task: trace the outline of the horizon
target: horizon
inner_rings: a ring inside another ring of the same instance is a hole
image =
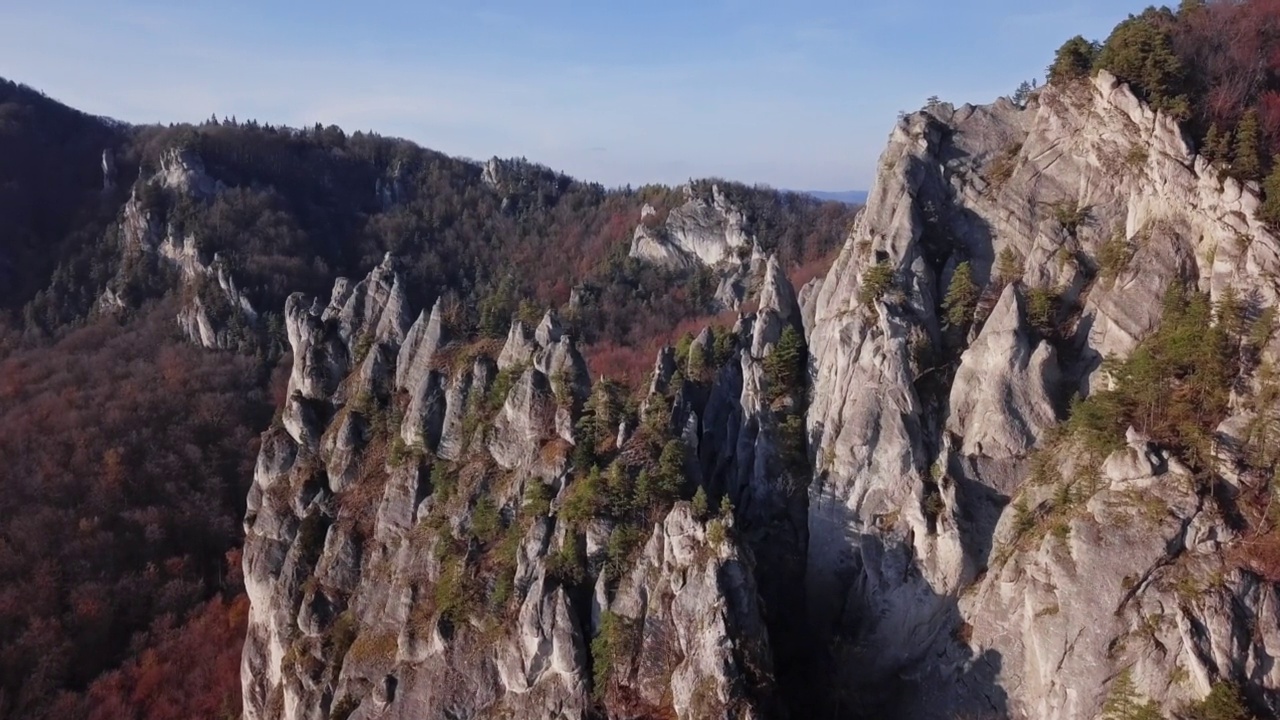
[[[534,10],[506,0],[465,8],[393,3],[375,13],[327,0],[307,6],[301,18],[289,7],[260,8],[243,0],[176,7],[138,0],[107,8],[79,0],[53,0],[38,7],[10,11],[0,32],[0,73],[81,111],[134,124],[200,123],[214,116],[296,127],[328,125],[402,138],[451,156],[478,159],[523,157],[585,181],[611,186],[678,185],[690,179],[713,177],[801,192],[869,191],[877,159],[899,113],[919,109],[931,95],[958,105],[987,103],[1012,92],[1022,80],[1041,79],[1058,45],[1075,34],[1101,40],[1117,22],[1146,3],[1087,0],[1043,11],[1007,0],[988,0],[960,9],[936,0],[858,10],[821,0],[781,9],[755,0],[722,0],[695,9],[667,0],[644,7],[572,8],[562,0]]]

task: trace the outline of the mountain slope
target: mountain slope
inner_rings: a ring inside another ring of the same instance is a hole
[[[4,369],[2,431],[7,458],[0,521],[6,559],[0,566],[0,713],[8,717],[108,717],[120,710],[155,719],[239,711],[239,682],[224,659],[238,652],[246,614],[240,587],[239,526],[258,445],[252,439],[270,424],[271,408],[284,402],[291,356],[284,304],[292,292],[328,292],[340,275],[363,277],[390,251],[398,253],[404,308],[436,303],[450,333],[478,341],[503,337],[515,313],[537,322],[546,307],[558,307],[588,354],[603,347],[596,372],[631,373],[617,357],[671,332],[673,320],[703,317],[755,296],[750,263],[732,270],[741,287],[717,300],[721,267],[666,271],[626,257],[645,202],[667,212],[712,193],[712,182],[625,192],[576,181],[526,161],[465,162],[395,140],[333,128],[287,129],[251,123],[209,122],[199,126],[135,127],[82,115],[24,87],[2,85],[0,143],[6,161],[0,173],[0,363]],[[827,255],[852,215],[842,206],[720,182],[761,247],[796,265]],[[170,666],[205,678],[197,692],[175,695],[162,688]],[[215,647],[206,666],[180,655],[203,642]]]

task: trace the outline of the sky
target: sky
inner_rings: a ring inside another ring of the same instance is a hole
[[[608,186],[668,183],[713,176],[800,190],[865,190],[899,111],[919,109],[931,95],[957,104],[989,102],[1044,72],[1057,46],[1074,34],[1101,40],[1118,21],[1150,3],[1127,0],[904,0],[871,3],[846,0],[646,0],[396,0],[392,1],[174,0],[0,0],[0,76],[30,85],[81,110],[134,123],[200,121],[214,114],[294,126],[322,124],[407,138],[427,147],[466,158],[523,157]]]

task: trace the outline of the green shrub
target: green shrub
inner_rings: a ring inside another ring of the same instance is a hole
[[[1028,320],[1032,326],[1044,333],[1050,333],[1054,327],[1057,314],[1058,294],[1049,288],[1038,287],[1029,289],[1027,299],[1027,312]]]
[[[1022,143],[1014,142],[1007,146],[991,160],[985,172],[985,179],[995,190],[1003,187],[1012,176],[1016,169],[1019,155],[1022,149]]]
[[[1090,209],[1086,206],[1082,206],[1077,201],[1067,200],[1052,204],[1051,209],[1053,218],[1060,228],[1074,237],[1078,231],[1088,220]]]
[[[569,484],[559,511],[559,518],[572,525],[582,525],[598,515],[603,507],[602,480],[599,469],[593,466],[585,476],[575,479]]]
[[[686,365],[693,342],[695,338],[693,334],[687,332],[678,339],[674,349],[677,367],[682,367]]]
[[[353,365],[360,365],[366,358],[373,345],[374,339],[372,334],[365,333],[357,341],[352,353],[353,357]]]
[[[737,345],[738,339],[732,329],[727,327],[712,328],[714,338],[713,349],[714,355],[712,364],[716,367],[721,367],[732,357]]]
[[[1126,153],[1125,162],[1130,168],[1137,169],[1145,165],[1149,159],[1149,149],[1144,145],[1140,143],[1132,145]]]
[[[430,484],[433,492],[440,503],[448,502],[456,489],[457,481],[456,474],[447,462],[438,459],[432,464],[430,476]]]
[[[476,585],[474,574],[465,566],[465,562],[460,559],[445,565],[439,578],[433,588],[434,605],[441,618],[455,624],[463,623],[471,616],[478,604],[480,593]]]
[[[579,544],[575,535],[571,534],[566,537],[563,545],[559,550],[547,558],[547,569],[548,575],[566,586],[580,585],[586,582],[588,578],[586,563],[579,548]]]
[[[727,533],[726,526],[723,520],[717,518],[710,521],[707,526],[707,540],[710,545],[715,548],[720,548],[727,541]]]
[[[1015,535],[1020,536],[1034,529],[1036,522],[1034,514],[1030,510],[1025,496],[1021,496],[1015,504],[1014,509],[1014,529]]]
[[[487,399],[488,411],[495,412],[502,407],[515,384],[524,373],[527,368],[521,364],[516,364],[499,371],[494,380]]]
[[[538,478],[531,478],[526,488],[522,512],[526,516],[535,518],[548,515],[551,507],[551,497],[550,488]]]
[[[496,539],[501,529],[501,518],[498,509],[492,500],[488,496],[483,496],[476,501],[471,517],[471,533],[479,542],[487,544]]]
[[[355,641],[359,631],[359,625],[355,615],[350,609],[339,615],[327,630],[324,641],[326,646],[330,651],[330,656],[335,663],[340,663]]]
[[[691,505],[691,510],[694,518],[701,521],[706,519],[709,513],[709,502],[705,487],[699,486],[693,497]]]
[[[1099,273],[1102,280],[1109,285],[1113,284],[1118,277],[1128,266],[1134,255],[1135,249],[1125,237],[1122,232],[1118,232],[1101,244],[1098,254]]]

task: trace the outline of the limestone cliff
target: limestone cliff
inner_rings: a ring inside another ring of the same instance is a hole
[[[209,176],[199,155],[189,149],[170,148],[161,155],[158,170],[149,176],[140,177],[121,212],[120,229],[124,267],[109,283],[97,305],[98,311],[109,312],[129,309],[127,286],[134,280],[130,274],[164,272],[176,273],[183,301],[176,321],[184,336],[196,345],[209,349],[238,349],[259,322],[259,314],[235,280],[226,259],[215,253],[211,257],[200,251],[200,239],[190,234],[184,234],[171,222],[165,222],[153,206],[157,198],[182,198],[187,202],[204,203],[224,189],[221,183]],[[114,176],[114,162],[104,153],[103,161],[104,175]]]
[[[666,712],[677,718],[772,718],[772,662],[749,549],[740,546],[732,518],[708,518],[709,508],[670,503],[641,515],[581,508],[598,497],[583,490],[598,482],[569,457],[589,440],[580,419],[595,393],[573,340],[550,312],[534,332],[515,322],[505,346],[450,341],[437,307],[410,325],[392,257],[358,283],[339,280],[328,303],[294,295],[284,313],[294,357],[286,405],[278,425],[266,434],[249,500],[244,566],[252,607],[243,667],[247,718],[587,717],[598,710],[619,718]],[[645,466],[645,433],[665,434],[653,420],[625,446]],[[628,472],[621,458],[610,466],[610,484]]]
[[[1139,693],[1168,709],[1205,694],[1218,679],[1241,684],[1256,705],[1275,708],[1279,688],[1270,670],[1278,618],[1268,610],[1273,585],[1223,562],[1232,522],[1213,511],[1168,458],[1136,472],[1120,471],[1124,458],[1107,459],[1100,481],[1085,483],[1070,450],[1046,450],[1074,509],[1055,535],[1020,534],[1051,490],[1029,482],[1037,463],[1027,461],[1078,391],[1086,395],[1107,381],[1100,360],[1126,357],[1159,323],[1165,288],[1180,279],[1220,300],[1230,287],[1257,309],[1276,304],[1280,242],[1254,218],[1258,191],[1225,177],[1193,152],[1174,121],[1152,111],[1105,71],[1091,82],[1047,88],[1024,110],[1005,100],[985,107],[937,105],[903,119],[894,130],[865,211],[811,303],[812,404],[807,418],[815,473],[809,492],[808,598],[815,635],[835,638],[833,680],[856,688],[841,706],[870,701],[904,717],[949,717],[951,713],[1040,718],[1096,718],[1116,676],[1129,669]],[[963,262],[984,294],[965,320],[973,328],[965,338],[943,318],[943,298]],[[1223,578],[1212,589],[1179,599],[1174,572]],[[1222,651],[1210,637],[1234,637],[1238,651]],[[1237,413],[1250,405],[1247,387],[1232,402]],[[1134,453],[1154,453],[1136,440]]]
[[[1178,127],[1104,72],[1092,80],[1044,89],[1024,108],[1005,100],[986,107],[934,105],[895,126],[867,204],[829,273],[796,292],[776,260],[761,253],[744,215],[719,195],[690,197],[660,220],[646,208],[630,249],[633,257],[678,268],[715,267],[732,308],[751,291],[759,310],[659,353],[645,395],[633,399],[588,372],[568,324],[551,311],[534,327],[515,321],[505,340],[461,338],[440,306],[411,310],[391,256],[360,282],[338,281],[328,301],[293,295],[284,312],[294,363],[280,423],[265,435],[246,515],[245,575],[253,606],[243,662],[247,717],[653,717],[1096,718],[1116,692],[1131,692],[1167,716],[1230,682],[1259,714],[1280,710],[1280,600],[1267,573],[1246,558],[1252,523],[1239,508],[1266,485],[1246,447],[1279,421],[1270,371],[1280,354],[1276,336],[1263,333],[1225,395],[1223,420],[1193,460],[1132,429],[1101,452],[1064,424],[1081,401],[1117,386],[1116,368],[1158,332],[1174,287],[1190,287],[1257,324],[1280,295],[1280,240],[1256,220],[1257,188],[1241,185],[1195,154]],[[508,167],[490,162],[483,180],[497,189],[514,182]]]

